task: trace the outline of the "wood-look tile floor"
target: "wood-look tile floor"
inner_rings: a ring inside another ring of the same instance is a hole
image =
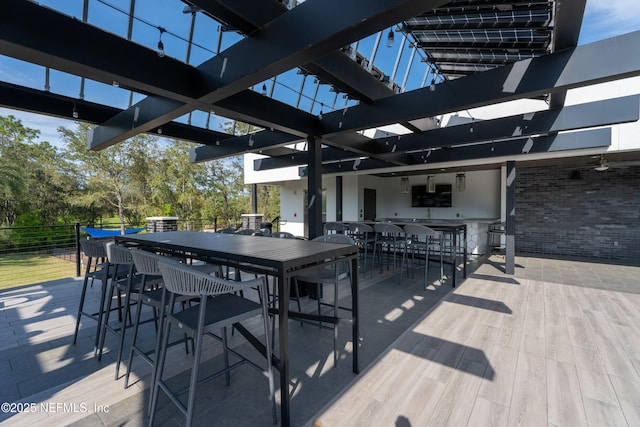
[[[498,264],[485,263],[460,286],[404,334],[365,372],[358,376],[336,400],[319,412],[307,425],[338,426],[634,426],[640,426],[640,267],[526,257],[518,257],[516,276],[504,276]]]
[[[340,359],[334,368],[331,331],[291,322],[292,424],[296,426],[483,426],[539,425],[552,426],[639,426],[640,418],[640,267],[559,260],[518,256],[516,276],[503,275],[499,257],[481,265],[452,291],[449,281],[424,288],[420,278],[395,280],[387,275],[361,276],[361,375],[351,374],[349,323],[340,326],[338,344]],[[0,425],[147,426],[148,368],[139,361],[133,361],[134,385],[124,390],[122,379],[114,380],[115,339],[110,337],[101,363],[93,357],[94,322],[83,322],[78,345],[71,345],[80,285],[76,279],[0,292],[0,402],[37,404],[35,412],[0,413]],[[257,371],[241,367],[228,388],[216,379],[198,389],[196,425],[271,426],[265,381]],[[172,350],[172,372],[177,383],[186,378],[190,359],[178,346]],[[183,418],[166,399],[161,401],[157,425],[182,425]],[[218,344],[208,344],[205,370],[214,370],[220,361]],[[304,299],[308,310],[315,310],[315,302]],[[90,290],[95,304],[99,285]]]

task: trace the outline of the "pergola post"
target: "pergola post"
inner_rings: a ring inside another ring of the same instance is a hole
[[[309,161],[308,168],[309,172],[308,177],[308,190],[307,194],[308,200],[308,238],[312,239],[323,234],[322,211],[322,160],[321,143],[312,135],[307,138],[308,144],[308,149]]]
[[[257,197],[258,199],[258,194],[257,183],[256,185],[255,183],[251,185],[251,192],[252,210],[252,214],[257,214],[258,212],[258,202]]]
[[[506,170],[507,174],[506,181],[506,213],[505,236],[506,240],[505,245],[505,273],[512,275],[515,273],[515,207],[516,185],[516,161],[507,161]]]
[[[342,221],[343,203],[343,176],[336,176],[336,221]]]

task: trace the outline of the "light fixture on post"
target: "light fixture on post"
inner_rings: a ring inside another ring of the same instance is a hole
[[[405,176],[406,177],[402,177],[400,181],[400,192],[404,194],[408,194],[409,192],[409,178]]]
[[[164,45],[162,41],[162,35],[166,30],[162,27],[158,27],[158,29],[160,33],[160,38],[159,38],[157,54],[161,58],[165,56],[164,47]]]
[[[393,46],[394,42],[394,36],[393,29],[390,29],[387,38],[387,47],[391,48]]]
[[[435,193],[435,176],[433,175],[428,175],[426,181],[427,192],[430,193]]]
[[[466,177],[464,172],[459,172],[456,174],[455,181],[455,187],[457,191],[465,191],[466,185]]]

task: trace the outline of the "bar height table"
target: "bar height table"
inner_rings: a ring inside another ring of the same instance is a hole
[[[288,310],[290,278],[306,270],[341,261],[352,261],[352,271],[358,271],[358,248],[354,245],[343,245],[299,240],[186,231],[167,232],[119,236],[115,237],[116,241],[127,244],[133,244],[144,249],[175,255],[185,255],[191,258],[206,260],[216,263],[240,267],[244,270],[276,276],[278,287],[279,347],[280,352],[278,368],[280,375],[281,399],[281,425],[290,426],[289,363],[288,321],[290,316],[295,318],[299,313]],[[359,373],[358,352],[359,335],[358,274],[353,274],[351,279],[353,360],[353,373]],[[301,316],[308,319],[313,319],[315,315],[305,313]],[[322,316],[323,321],[327,321],[327,316]],[[337,322],[338,318],[332,320]]]

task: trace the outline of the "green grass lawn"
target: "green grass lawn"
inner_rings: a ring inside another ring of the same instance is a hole
[[[32,284],[76,276],[76,268],[75,263],[70,261],[61,259],[47,254],[30,254],[20,254],[0,255],[0,290],[25,285]]]

